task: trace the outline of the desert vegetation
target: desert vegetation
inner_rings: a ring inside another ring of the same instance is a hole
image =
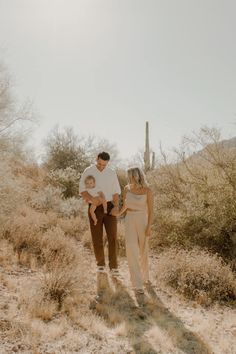
[[[138,310],[129,287],[129,280],[125,258],[123,219],[119,219],[118,244],[123,284],[116,283],[112,284],[106,279],[100,279],[101,283],[96,283],[95,265],[87,219],[87,207],[79,197],[78,184],[82,170],[91,163],[101,147],[113,153],[118,175],[122,189],[126,183],[126,172],[118,168],[119,157],[115,146],[104,139],[77,137],[71,127],[61,130],[57,127],[49,135],[45,142],[46,153],[42,165],[37,164],[27,151],[25,135],[29,125],[33,120],[29,105],[18,108],[12,93],[10,81],[5,69],[0,67],[0,257],[1,303],[0,333],[5,352],[40,353],[74,352],[89,353],[153,353],[157,350],[162,353],[181,353],[186,350],[190,353],[211,353],[210,346],[218,353],[222,353],[222,344],[214,342],[222,327],[215,327],[214,319],[218,318],[232,333],[225,353],[231,353],[235,328],[233,324],[224,322],[232,312],[235,316],[236,286],[235,281],[236,189],[236,150],[235,146],[226,146],[217,130],[205,128],[184,141],[180,149],[175,151],[176,160],[169,161],[165,153],[161,151],[162,158],[156,164],[156,168],[149,171],[147,176],[155,195],[155,219],[151,241],[151,267],[153,286],[148,293],[146,313]],[[193,334],[187,313],[202,319],[201,311],[210,316],[209,322],[214,331],[206,333],[204,326],[198,329],[198,334]],[[103,304],[94,311],[89,310],[90,302],[99,286],[103,286],[106,290]]]
[[[162,280],[166,279],[166,283],[177,289],[185,296],[189,298],[201,298],[201,304],[217,301],[228,301],[235,300],[235,275],[236,207],[235,191],[236,181],[236,149],[234,145],[229,147],[222,139],[217,129],[202,128],[201,131],[183,139],[182,146],[174,151],[174,161],[169,162],[165,152],[161,150],[161,158],[158,169],[151,174],[150,179],[155,191],[156,198],[154,227],[156,236],[151,240],[154,250],[163,250],[164,254],[160,258],[160,267]],[[230,290],[226,287],[230,278],[232,280]],[[221,283],[222,291],[218,288]]]

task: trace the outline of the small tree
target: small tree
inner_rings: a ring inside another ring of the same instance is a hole
[[[19,107],[15,98],[12,91],[12,86],[11,82],[10,77],[4,65],[0,62],[0,150],[2,155],[8,153],[12,153],[15,155],[20,155],[22,152],[25,145],[26,135],[28,129],[26,129],[28,122],[32,123],[33,119],[32,109],[32,105],[30,102],[26,102],[20,107]]]
[[[47,152],[46,153],[45,163],[46,167],[50,170],[56,170],[70,168],[80,173],[89,165],[89,160],[81,143],[81,141],[78,137],[73,131],[73,128],[67,126],[61,133],[57,125],[50,133],[45,142]]]

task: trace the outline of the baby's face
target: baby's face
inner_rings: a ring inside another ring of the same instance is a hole
[[[86,181],[85,184],[86,188],[89,189],[94,188],[95,187],[95,183],[93,179],[90,179]]]

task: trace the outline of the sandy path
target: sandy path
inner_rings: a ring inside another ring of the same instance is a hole
[[[33,319],[22,309],[21,302],[22,295],[27,287],[33,288],[37,282],[39,271],[32,272],[28,269],[17,265],[12,269],[0,266],[0,312],[0,336],[1,342],[0,353],[30,353],[35,354],[80,353],[123,354],[130,353],[151,354],[155,353],[166,354],[178,354],[182,353],[193,354],[213,353],[218,354],[235,354],[236,342],[236,310],[225,307],[216,307],[209,309],[205,309],[198,305],[185,301],[166,289],[160,289],[155,284],[147,289],[145,296],[146,305],[143,309],[139,309],[129,285],[129,277],[126,260],[120,259],[121,280],[117,280],[107,275],[98,276],[96,285],[96,270],[93,254],[78,243],[79,259],[83,261],[84,277],[81,281],[80,298],[72,316],[67,317],[64,313],[58,315],[51,321],[46,323],[38,319]],[[96,287],[104,290],[102,303],[98,304],[92,311],[89,306],[96,293]],[[156,270],[156,258],[151,256],[151,275],[153,280]]]

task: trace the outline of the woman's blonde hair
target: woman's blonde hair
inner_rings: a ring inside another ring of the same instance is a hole
[[[144,174],[142,170],[138,167],[132,167],[134,168],[129,168],[127,171],[128,180],[129,184],[133,183],[137,186],[142,187],[147,187],[148,185]]]

